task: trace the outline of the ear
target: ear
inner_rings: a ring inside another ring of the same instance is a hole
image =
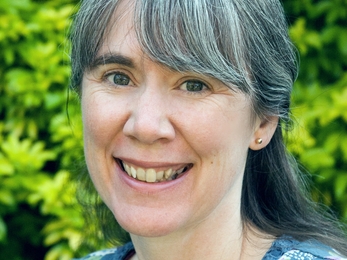
[[[271,117],[267,117],[263,119],[257,119],[255,125],[255,130],[249,146],[250,149],[254,150],[258,150],[262,149],[267,146],[271,139],[278,125],[278,120],[279,120],[277,116],[273,116]]]

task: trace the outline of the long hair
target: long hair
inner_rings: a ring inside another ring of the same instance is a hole
[[[347,256],[346,240],[343,232],[335,220],[313,203],[305,189],[295,162],[287,153],[283,139],[283,134],[290,124],[290,97],[293,84],[297,76],[298,67],[296,51],[288,36],[288,28],[282,7],[279,0],[264,0],[260,1],[248,0],[135,0],[134,25],[138,41],[142,49],[152,60],[177,71],[191,71],[213,77],[229,85],[235,86],[251,98],[254,113],[259,117],[265,119],[270,116],[277,116],[280,120],[271,142],[263,149],[259,151],[249,150],[244,177],[242,193],[241,210],[244,225],[256,227],[265,232],[276,237],[286,234],[300,240],[316,239],[337,249]],[[83,74],[92,63],[111,26],[117,26],[117,20],[111,20],[119,1],[114,0],[84,0],[74,22],[71,33],[72,49],[71,56],[72,66],[71,87],[80,93]],[[101,210],[98,202],[94,204],[99,208],[96,212],[103,212],[107,209],[103,206]],[[114,217],[107,213],[99,213],[100,216]],[[107,225],[103,230],[112,236]],[[85,173],[84,180],[90,183],[89,177]],[[100,223],[108,223],[103,218]]]

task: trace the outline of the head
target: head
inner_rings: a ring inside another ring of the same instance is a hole
[[[295,54],[287,33],[287,27],[282,8],[278,0],[255,1],[247,0],[201,0],[185,1],[181,0],[171,1],[142,0],[134,1],[84,0],[76,18],[72,32],[72,72],[71,87],[82,95],[83,91],[83,79],[90,70],[99,54],[112,37],[112,32],[121,26],[124,16],[131,17],[131,25],[138,47],[149,61],[171,72],[192,73],[205,76],[216,80],[232,88],[235,93],[241,93],[249,103],[253,121],[259,120],[263,122],[270,121],[275,124],[276,132],[272,138],[273,131],[265,137],[261,136],[265,141],[262,146],[250,145],[247,158],[243,188],[243,199],[251,200],[256,199],[257,193],[250,192],[250,182],[256,178],[252,174],[266,174],[270,167],[261,168],[267,161],[276,160],[278,151],[283,151],[281,128],[281,122],[289,122],[289,106],[291,89],[297,73]],[[118,11],[122,4],[122,12]],[[131,10],[125,12],[127,6]],[[246,216],[248,221],[252,217]],[[243,207],[248,207],[243,202]],[[261,147],[261,153],[257,154]],[[248,214],[245,209],[243,213]]]

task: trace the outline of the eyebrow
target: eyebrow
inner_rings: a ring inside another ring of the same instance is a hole
[[[136,67],[135,66],[132,60],[129,58],[120,54],[116,53],[109,53],[96,57],[88,67],[89,70],[92,70],[98,67],[98,66],[110,64],[117,64],[125,66],[132,68]]]

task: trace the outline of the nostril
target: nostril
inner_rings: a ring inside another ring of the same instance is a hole
[[[173,140],[175,137],[175,131],[174,127],[171,123],[170,119],[163,113],[158,114],[158,112],[152,113],[152,111],[143,111],[141,112],[133,113],[128,119],[125,123],[123,127],[123,131],[124,135],[130,138],[135,139],[143,143],[152,144],[159,140]]]

